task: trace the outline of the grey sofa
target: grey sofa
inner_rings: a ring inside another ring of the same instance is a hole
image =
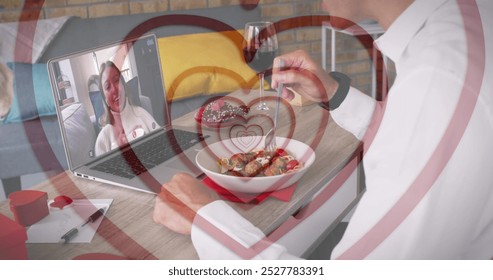
[[[144,33],[154,33],[158,38],[167,36],[234,29],[242,29],[245,22],[259,20],[261,15],[259,9],[245,9],[239,5],[214,8],[180,11],[170,11],[163,13],[140,14],[89,19],[71,18],[52,41],[40,59],[39,63],[45,63],[51,58],[79,51],[107,43],[120,41],[133,31],[137,34]],[[56,116],[46,116],[22,122],[0,125],[0,178],[4,186],[6,195],[20,188],[20,176],[33,173],[53,171],[60,172],[67,169],[67,165],[60,133]],[[174,103],[171,110],[172,119],[191,111],[202,105],[208,97],[202,96],[197,96]],[[71,112],[76,113],[78,108],[72,108]]]

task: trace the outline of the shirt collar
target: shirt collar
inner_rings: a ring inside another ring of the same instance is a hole
[[[412,39],[425,23],[432,13],[444,3],[450,0],[415,0],[392,24],[389,28],[380,38],[375,41],[375,43],[380,51],[396,63],[398,62],[406,48]]]

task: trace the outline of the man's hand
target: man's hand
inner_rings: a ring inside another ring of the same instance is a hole
[[[195,178],[185,173],[181,173],[174,176],[170,182],[166,183],[162,186],[161,191],[155,199],[155,206],[153,216],[154,222],[161,224],[178,233],[187,234],[191,234],[191,226],[197,212],[200,208],[214,201],[219,199],[218,195],[212,190],[208,188]]]
[[[310,56],[304,51],[300,50],[277,57],[274,61],[272,81],[271,85],[275,90],[280,82],[285,85],[282,96],[290,101],[294,96],[293,92],[285,87],[289,87],[301,95],[311,100],[318,102],[331,100],[330,99],[337,90],[338,86],[337,82],[329,76],[321,66],[314,62]],[[281,58],[284,61],[285,65],[281,70],[279,66]]]

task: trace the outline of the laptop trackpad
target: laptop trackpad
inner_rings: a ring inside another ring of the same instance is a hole
[[[197,177],[202,174],[202,171],[196,167],[193,163],[182,160],[178,157],[170,160],[150,170],[151,175],[160,182],[167,182],[171,180],[174,175],[181,172],[187,173],[195,177]]]

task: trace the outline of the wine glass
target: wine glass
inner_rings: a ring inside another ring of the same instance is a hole
[[[273,23],[268,21],[258,21],[256,22],[249,22],[245,24],[243,47],[243,52],[246,63],[259,75],[260,85],[260,101],[257,110],[269,110],[269,108],[264,101],[264,80],[265,72],[272,67],[274,58],[276,57],[278,50],[278,42],[275,28]]]

